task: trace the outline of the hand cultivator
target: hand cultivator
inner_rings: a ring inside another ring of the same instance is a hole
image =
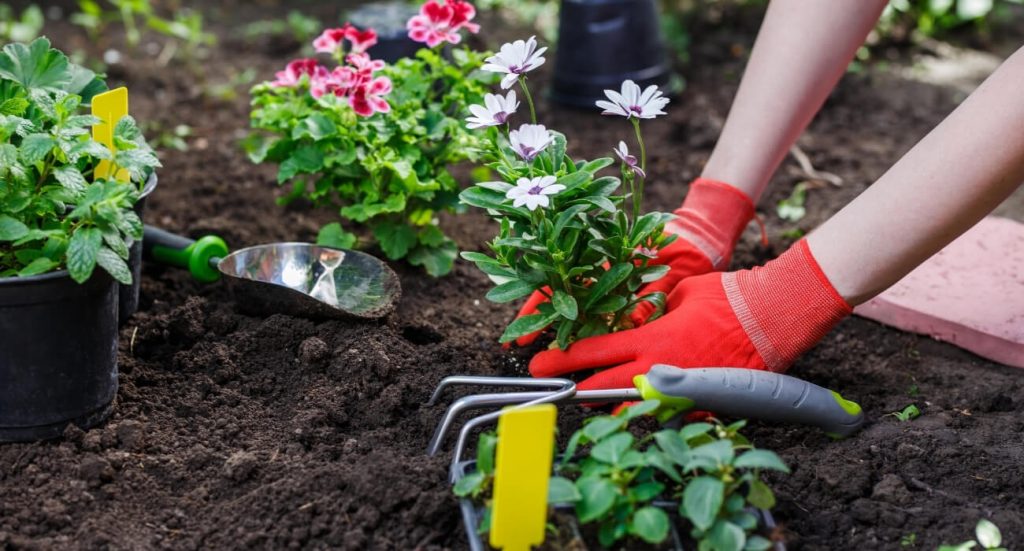
[[[578,390],[574,382],[567,379],[549,379],[455,376],[444,378],[434,392],[427,405],[437,404],[445,388],[463,385],[495,387],[544,388],[550,390],[537,390],[469,395],[459,398],[450,405],[438,425],[427,449],[428,455],[436,455],[460,413],[481,408],[514,405],[522,407],[545,403],[561,404],[565,403],[590,404],[656,399],[663,403],[657,418],[666,423],[684,412],[705,410],[732,417],[802,424],[820,428],[833,437],[845,437],[859,430],[864,419],[860,406],[835,392],[795,377],[771,372],[737,368],[705,368],[683,369],[666,365],[654,365],[647,374],[635,377],[633,388],[594,390]],[[452,458],[453,475],[473,429],[497,420],[502,412],[496,411],[471,419],[461,427]]]

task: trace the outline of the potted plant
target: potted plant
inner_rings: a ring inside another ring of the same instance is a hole
[[[769,511],[776,504],[773,492],[761,478],[762,470],[788,472],[788,468],[774,452],[755,448],[738,432],[745,424],[744,420],[726,426],[716,421],[687,424],[678,429],[666,428],[638,438],[629,430],[631,422],[658,410],[658,400],[648,400],[620,410],[617,414],[591,417],[571,436],[552,473],[548,493],[554,540],[545,544],[547,549],[611,548],[620,544],[630,548],[698,549],[712,551],[764,550],[782,547],[767,537],[775,524]],[[479,437],[476,461],[463,464],[453,491],[460,497],[471,548],[484,549],[479,535],[489,530],[489,503],[494,473],[494,455],[498,436],[487,431]]]
[[[143,224],[133,210],[143,181],[159,164],[130,116],[117,121],[113,130],[114,151],[90,137],[90,128],[100,120],[84,112],[83,105],[107,86],[94,73],[71,63],[43,37],[28,44],[8,44],[0,54],[0,347],[4,352],[0,367],[0,441],[29,440],[58,436],[69,421],[88,427],[105,419],[117,389],[117,330],[118,284],[132,283],[128,244],[141,238]],[[111,175],[123,170],[130,174],[131,185],[109,177],[95,177],[100,162],[110,163]]]
[[[625,116],[632,124],[640,153],[639,158],[630,154],[623,140],[613,150],[620,160],[620,177],[597,175],[601,170],[613,164],[613,159],[575,160],[567,153],[566,137],[537,123],[526,75],[545,61],[533,38],[506,44],[483,68],[503,73],[502,87],[510,90],[504,97],[488,93],[483,106],[472,106],[471,127],[486,127],[486,165],[504,180],[479,183],[461,193],[462,202],[486,210],[499,224],[499,235],[488,244],[491,253],[465,252],[462,257],[473,262],[497,284],[486,296],[494,302],[509,302],[539,291],[547,297],[536,313],[513,320],[500,339],[506,343],[550,326],[555,329],[556,344],[563,349],[577,339],[613,332],[627,327],[630,312],[643,300],[661,308],[665,300],[664,292],[638,296],[636,292],[642,284],[657,280],[668,272],[667,266],[649,265],[660,249],[674,240],[663,228],[674,215],[657,212],[640,214],[646,174],[646,157],[640,122],[660,115],[668,102],[653,85],[643,92],[632,80],[622,84],[622,92],[609,91],[610,102],[599,102],[608,114]],[[511,130],[510,117],[518,111],[519,103],[514,88],[518,83],[530,111],[531,122]],[[623,180],[626,184],[624,193],[619,191]]]
[[[373,239],[389,259],[405,259],[437,277],[450,271],[458,249],[438,226],[438,213],[457,211],[459,185],[447,170],[450,165],[473,158],[481,140],[461,126],[457,118],[470,103],[480,101],[492,77],[480,71],[485,55],[464,47],[450,49],[450,56],[442,56],[443,45],[460,43],[462,30],[476,31],[473,6],[461,0],[428,1],[408,23],[410,38],[426,45],[414,56],[389,65],[370,56],[379,37],[372,29],[360,30],[350,25],[326,31],[313,42],[316,50],[334,60],[330,67],[313,58],[293,61],[273,81],[257,85],[252,91],[251,125],[255,131],[246,144],[252,161],[278,163],[278,183],[291,187],[283,202],[303,197],[318,205],[337,205],[342,221],[367,228]],[[334,222],[321,229],[318,244],[350,249],[358,244],[357,235]]]
[[[373,50],[376,57],[388,63],[394,63],[403,58],[413,57],[420,48],[420,43],[409,37],[406,26],[408,21],[418,13],[417,8],[409,3],[400,1],[373,2],[362,5],[347,13],[347,19],[353,26],[366,29],[373,29],[377,34],[378,41]]]

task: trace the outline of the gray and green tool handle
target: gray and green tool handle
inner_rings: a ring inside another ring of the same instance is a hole
[[[209,235],[193,240],[146,224],[144,228],[143,243],[143,252],[144,258],[166,264],[188,269],[195,279],[205,282],[217,281],[221,275],[216,264],[230,252],[227,245],[220,237]]]
[[[646,375],[636,377],[635,382],[644,399],[657,398],[682,410],[693,409],[706,410],[732,417],[747,418],[815,426],[836,437],[845,437],[859,430],[865,418],[860,406],[841,397],[838,393],[797,378],[773,372],[738,368],[707,368],[683,369],[667,365],[654,365]]]

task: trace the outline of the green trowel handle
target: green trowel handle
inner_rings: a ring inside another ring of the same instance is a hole
[[[143,244],[143,253],[146,258],[166,264],[188,269],[195,279],[204,282],[218,281],[220,274],[215,262],[227,255],[229,250],[226,244],[220,237],[208,235],[196,240],[177,235],[158,228],[147,225],[144,227]]]
[[[797,378],[772,372],[737,368],[707,368],[683,369],[666,365],[654,365],[646,375],[637,377],[634,382],[645,399],[654,398],[661,399],[676,410],[696,409],[709,411],[728,416],[817,426],[833,437],[845,437],[857,431],[863,423],[864,415],[859,405],[842,398],[838,393]]]

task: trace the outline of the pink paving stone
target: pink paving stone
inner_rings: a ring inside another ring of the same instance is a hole
[[[855,314],[907,331],[929,335],[998,362],[1024,368],[1024,224],[1004,218],[988,217],[876,298],[856,308]]]

